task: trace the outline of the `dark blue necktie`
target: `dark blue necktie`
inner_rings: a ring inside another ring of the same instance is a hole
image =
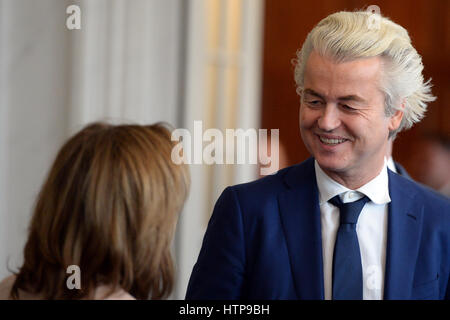
[[[337,234],[334,250],[333,261],[332,294],[333,300],[362,300],[363,296],[363,287],[362,268],[360,250],[356,230],[356,224],[360,213],[365,204],[369,200],[366,196],[356,201],[348,203],[343,203],[338,195],[328,201],[340,209],[340,225]]]

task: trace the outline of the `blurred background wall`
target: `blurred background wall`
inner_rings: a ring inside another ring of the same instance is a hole
[[[37,194],[57,151],[65,140],[89,122],[101,120],[117,123],[150,123],[165,121],[179,128],[188,128],[192,134],[194,121],[203,121],[203,131],[209,128],[217,128],[225,132],[225,128],[259,128],[263,2],[258,0],[82,0],[0,0],[0,217],[0,277],[4,277],[21,265],[23,248],[27,234],[27,228]],[[189,277],[198,254],[205,229],[214,203],[226,185],[257,179],[257,165],[199,165],[191,165],[192,190],[179,222],[173,248],[176,259],[177,276],[175,290],[171,298],[183,299]],[[81,29],[69,30],[66,26],[68,5],[78,5],[81,11]]]
[[[414,45],[423,56],[426,78],[432,77],[438,100],[432,103],[425,119],[410,131],[400,134],[394,145],[394,158],[405,166],[414,178],[424,182],[431,177],[431,168],[439,168],[437,177],[449,183],[448,145],[435,141],[448,141],[450,136],[449,81],[450,22],[448,16],[450,2],[445,0],[379,1],[370,2],[345,0],[330,1],[266,0],[0,0],[0,277],[7,276],[9,268],[15,270],[22,262],[22,251],[35,198],[59,147],[72,134],[90,121],[105,120],[116,123],[129,122],[148,123],[166,121],[179,128],[186,128],[193,132],[194,120],[202,120],[204,131],[208,128],[263,128],[280,130],[280,167],[303,161],[308,156],[300,137],[298,127],[299,98],[296,94],[291,61],[310,29],[326,15],[339,10],[364,8],[372,4],[378,5],[383,13],[409,30]],[[191,193],[180,219],[174,244],[177,270],[176,287],[172,298],[182,299],[215,201],[225,186],[255,179],[259,176],[256,165],[191,165],[192,183]],[[68,30],[66,26],[66,8],[73,3],[81,8],[81,30]]]
[[[65,12],[64,1],[0,1],[0,8],[0,276],[7,276],[7,263],[12,268],[17,267],[22,260],[21,251],[25,242],[26,230],[35,198],[48,168],[53,160],[56,151],[67,136],[68,130],[68,106],[69,83],[68,71],[70,66],[69,43],[68,34],[65,27],[65,15],[53,15],[54,12]]]

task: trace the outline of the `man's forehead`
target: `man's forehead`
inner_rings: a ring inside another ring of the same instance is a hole
[[[308,59],[306,64],[305,77],[308,75],[319,76],[325,76],[327,77],[334,76],[348,80],[360,81],[362,79],[370,80],[371,79],[378,79],[382,66],[382,58],[378,57],[362,58],[354,60],[341,62],[337,62],[333,59],[329,57],[319,55],[316,51],[313,50]]]
[[[313,51],[308,59],[305,72],[304,85],[304,93],[317,94],[324,96],[330,96],[344,100],[363,100],[367,97],[372,95],[375,91],[379,92],[379,88],[382,62],[380,57],[354,60],[352,61],[338,63],[328,58],[322,57]]]

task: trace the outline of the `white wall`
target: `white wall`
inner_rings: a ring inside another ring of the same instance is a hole
[[[22,248],[25,242],[27,227],[33,203],[49,165],[52,161],[59,145],[65,139],[67,104],[67,32],[64,26],[65,17],[51,12],[65,12],[64,1],[14,1],[0,2],[1,24],[0,48],[1,54],[1,75],[0,94],[1,98],[0,167],[0,235],[2,240],[0,244],[0,276],[6,276],[8,258],[10,267],[17,267],[22,260]]]
[[[142,123],[161,121],[167,121],[174,125],[178,125],[180,108],[178,98],[180,47],[180,34],[182,30],[180,25],[181,5],[180,0],[92,0],[76,1],[82,10],[82,29],[71,31],[71,81],[69,125],[72,133],[88,122],[103,119],[120,122],[127,121]]]
[[[184,105],[184,126],[193,132],[194,121],[203,120],[203,131],[207,127],[218,128],[224,134],[227,128],[257,129],[260,125],[261,72],[264,1],[260,0],[189,0],[187,32],[186,69]],[[258,175],[258,166],[249,164],[241,165],[197,165],[191,165],[192,182],[191,195],[187,202],[178,227],[177,256],[178,271],[175,297],[179,299],[184,298],[191,272],[199,253],[206,228],[216,200],[227,185],[247,182],[255,179]],[[218,16],[217,20],[212,21],[211,16]],[[229,90],[234,84],[238,90]],[[211,30],[216,30],[216,34],[211,36]],[[210,69],[215,71],[211,77]],[[235,44],[231,39],[238,39]]]
[[[152,123],[158,121],[167,121],[175,126],[192,129],[194,120],[206,120],[205,114],[211,113],[210,107],[206,102],[205,53],[205,5],[207,0],[0,0],[0,279],[9,274],[6,262],[14,270],[20,266],[27,228],[36,196],[58,149],[68,137],[88,122],[105,119],[116,122]],[[192,189],[178,226],[175,244],[177,274],[175,289],[172,298],[183,299],[193,264],[195,263],[212,206],[224,186],[224,177],[234,183],[252,180],[256,175],[255,166],[237,166],[225,172],[225,166],[191,165]],[[231,127],[254,128],[259,127],[260,65],[262,50],[262,0],[233,0],[240,5],[242,16],[241,42],[239,55],[239,91],[233,111],[240,115]],[[66,7],[72,3],[81,7],[81,30],[67,30],[66,25]],[[218,113],[226,114],[226,105],[218,100]],[[223,8],[229,0],[219,0]],[[212,124],[223,130],[223,125]],[[217,90],[226,91],[219,86]]]
[[[102,119],[146,123],[166,120],[177,127],[179,119],[178,75],[179,71],[179,42],[181,6],[179,0],[136,0],[130,1],[114,0],[78,1],[48,0],[0,0],[0,153],[0,278],[8,275],[7,262],[10,268],[16,269],[22,261],[22,251],[26,238],[28,225],[35,199],[47,172],[60,146],[71,134],[88,122]],[[81,8],[81,30],[67,30],[66,25],[66,7],[70,4],[78,4]]]

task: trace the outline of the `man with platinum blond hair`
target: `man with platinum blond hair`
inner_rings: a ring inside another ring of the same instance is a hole
[[[334,13],[319,22],[308,35],[295,61],[295,79],[300,97],[299,123],[302,140],[313,157],[301,163],[281,170],[275,174],[253,182],[226,188],[217,202],[206,232],[201,251],[192,273],[187,292],[187,299],[332,299],[336,300],[425,299],[450,299],[450,200],[389,170],[385,158],[388,146],[398,134],[423,118],[428,103],[434,100],[430,82],[424,80],[422,58],[413,47],[407,30],[387,18],[366,11]]]

